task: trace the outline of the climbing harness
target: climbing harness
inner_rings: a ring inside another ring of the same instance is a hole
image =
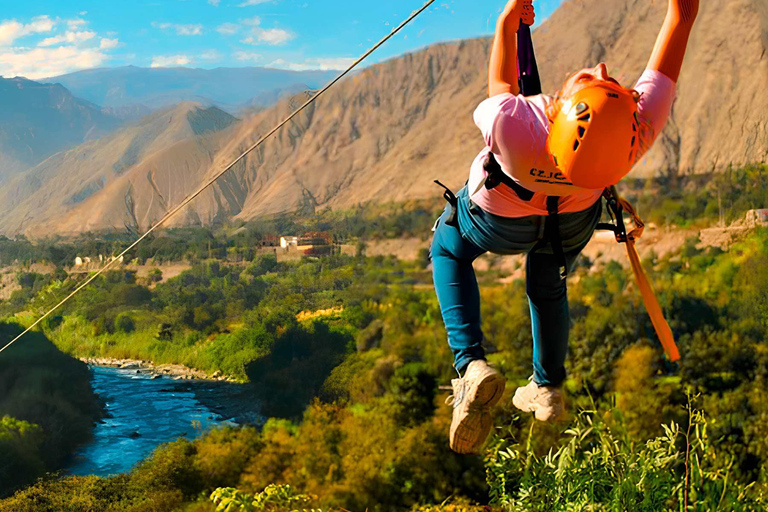
[[[626,244],[627,250],[634,276],[640,290],[645,306],[661,344],[671,363],[680,360],[679,351],[675,343],[674,336],[659,304],[652,286],[643,268],[634,242],[643,235],[644,224],[632,205],[620,196],[614,186],[609,186],[603,193],[609,213],[614,220],[614,224],[606,223],[598,224],[597,229],[614,231],[617,242]],[[530,31],[530,27],[523,25],[518,33],[518,68],[526,71],[526,76],[538,76]],[[561,261],[565,261],[562,251],[562,245],[557,218],[557,200],[548,197],[547,205],[549,214],[548,220],[553,220],[549,237],[555,254],[563,257]],[[521,89],[524,95],[541,94],[540,82],[531,79],[526,83],[521,77]],[[628,233],[623,218],[624,210],[628,213],[634,222],[635,228]],[[561,265],[561,278],[565,276],[568,269]],[[632,140],[633,152],[635,151],[636,140]],[[636,112],[631,118],[637,124]],[[528,85],[530,93],[522,87]]]
[[[113,266],[154,231],[165,223],[248,155],[262,144],[357,67],[363,61],[398,33],[432,5],[437,0],[426,0],[422,7],[414,11],[401,23],[363,54],[345,70],[320,90],[314,94],[303,104],[256,142],[248,148],[238,157],[170,211],[128,247],[113,259],[109,261],[101,268],[61,301],[0,349],[1,353],[15,343],[97,278],[107,270]]]

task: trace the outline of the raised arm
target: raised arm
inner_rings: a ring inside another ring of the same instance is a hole
[[[517,32],[521,22],[531,26],[536,18],[531,0],[510,0],[507,4],[497,23],[496,31],[491,53],[489,71],[488,90],[489,98],[504,93],[519,94],[517,51]]]
[[[678,81],[687,46],[690,33],[699,10],[699,0],[669,0],[668,12],[648,65],[649,69],[657,70],[676,82]]]

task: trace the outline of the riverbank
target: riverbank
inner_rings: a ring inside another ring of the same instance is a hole
[[[81,361],[91,366],[117,368],[125,370],[136,370],[137,373],[145,373],[150,375],[154,378],[167,377],[176,380],[201,380],[236,383],[238,381],[222,375],[219,371],[209,374],[206,372],[179,364],[162,364],[158,365],[150,361],[145,360],[102,358],[80,358]]]

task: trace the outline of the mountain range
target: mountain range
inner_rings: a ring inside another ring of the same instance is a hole
[[[137,111],[139,107],[149,110],[165,108],[184,102],[197,102],[207,106],[215,106],[233,113],[245,107],[263,107],[272,105],[284,95],[321,87],[337,75],[337,71],[295,71],[257,67],[202,69],[178,68],[143,68],[132,66],[92,69],[50,78],[42,81],[61,84],[76,96],[106,108],[121,111]]]
[[[466,180],[470,163],[484,143],[472,121],[472,112],[486,96],[486,70],[490,40],[478,39],[438,45],[370,67],[339,84],[192,203],[172,223],[177,224],[208,224],[231,218],[247,219],[309,206],[341,208],[368,201],[399,201],[441,193],[432,182],[436,178],[457,189]],[[112,229],[143,230],[249,146],[307,97],[301,93],[237,122],[205,104],[183,104],[116,133],[58,155],[0,189],[7,208],[0,214],[0,231],[40,236]],[[633,172],[638,176],[725,170],[727,166],[766,161],[768,149],[768,56],[768,4],[763,0],[726,0],[718,4],[703,2],[678,88],[678,98],[669,123],[653,148]],[[664,16],[666,2],[635,0],[569,0],[533,33],[545,92],[554,93],[568,73],[604,60],[614,75],[628,86],[643,72]],[[192,118],[213,119],[206,130],[195,130]],[[137,139],[153,143],[131,143]]]

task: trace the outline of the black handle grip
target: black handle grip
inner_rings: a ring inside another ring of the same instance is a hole
[[[530,26],[521,22],[517,35],[518,39],[518,61],[519,85],[521,93],[525,96],[534,96],[542,93],[541,83],[534,51]]]

